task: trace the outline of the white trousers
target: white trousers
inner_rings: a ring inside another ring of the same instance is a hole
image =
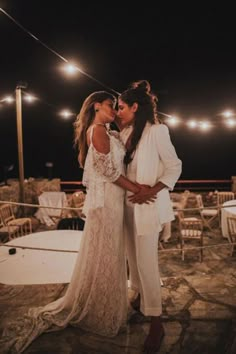
[[[158,242],[159,234],[151,235],[137,235],[134,219],[134,207],[125,205],[125,222],[126,242],[127,254],[129,269],[130,285],[132,289],[140,293],[141,299],[141,304],[140,309],[143,314],[147,316],[160,316],[162,312],[161,289],[158,260]]]

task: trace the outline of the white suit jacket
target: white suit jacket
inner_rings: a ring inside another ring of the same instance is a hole
[[[141,184],[145,184],[153,186],[159,181],[160,181],[169,187],[161,190],[157,195],[156,201],[150,204],[134,204],[134,213],[137,232],[139,235],[154,234],[161,231],[164,223],[174,220],[174,215],[172,205],[170,200],[169,191],[173,189],[182,171],[182,162],[177,156],[175,149],[171,141],[168,127],[163,124],[153,124],[147,123],[144,129],[142,136],[136,149],[137,159],[137,170],[136,181]],[[121,138],[127,136],[125,129],[121,133]]]

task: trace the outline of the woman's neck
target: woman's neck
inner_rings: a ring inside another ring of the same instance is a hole
[[[95,122],[92,124],[96,125],[100,125],[105,127],[107,125],[105,123],[99,122]]]

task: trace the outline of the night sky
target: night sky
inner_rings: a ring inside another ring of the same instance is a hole
[[[73,61],[87,73],[107,86],[119,92],[123,91],[133,80],[148,79],[159,100],[159,111],[168,114],[175,114],[182,118],[182,124],[175,128],[170,127],[171,138],[183,163],[183,171],[181,179],[230,179],[232,175],[236,175],[236,127],[230,130],[224,126],[220,113],[226,109],[236,110],[236,59],[235,44],[236,40],[235,13],[226,3],[207,8],[199,3],[187,5],[157,4],[155,10],[149,0],[140,5],[120,2],[40,1],[1,1],[0,7],[49,47],[67,59]],[[32,106],[23,102],[23,132],[25,177],[47,177],[46,162],[54,162],[53,175],[64,180],[81,180],[81,173],[77,161],[76,151],[73,147],[73,118],[64,121],[57,113],[64,108],[70,108],[76,115],[79,111],[82,102],[91,92],[105,89],[102,85],[82,74],[70,78],[65,76],[60,69],[64,65],[63,61],[23,31],[0,11],[1,50],[0,59],[0,101],[8,94],[13,95],[17,84],[21,81],[27,82],[27,91],[40,98]],[[3,177],[3,167],[14,163],[14,168],[9,177],[18,177],[17,137],[16,129],[15,106],[0,102],[0,182]],[[211,131],[204,133],[186,128],[186,121],[193,117],[201,121],[204,117],[211,121],[214,127]]]

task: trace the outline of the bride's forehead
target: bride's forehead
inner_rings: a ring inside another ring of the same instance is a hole
[[[109,98],[100,103],[105,104],[112,104],[112,105],[116,103],[116,101]]]

